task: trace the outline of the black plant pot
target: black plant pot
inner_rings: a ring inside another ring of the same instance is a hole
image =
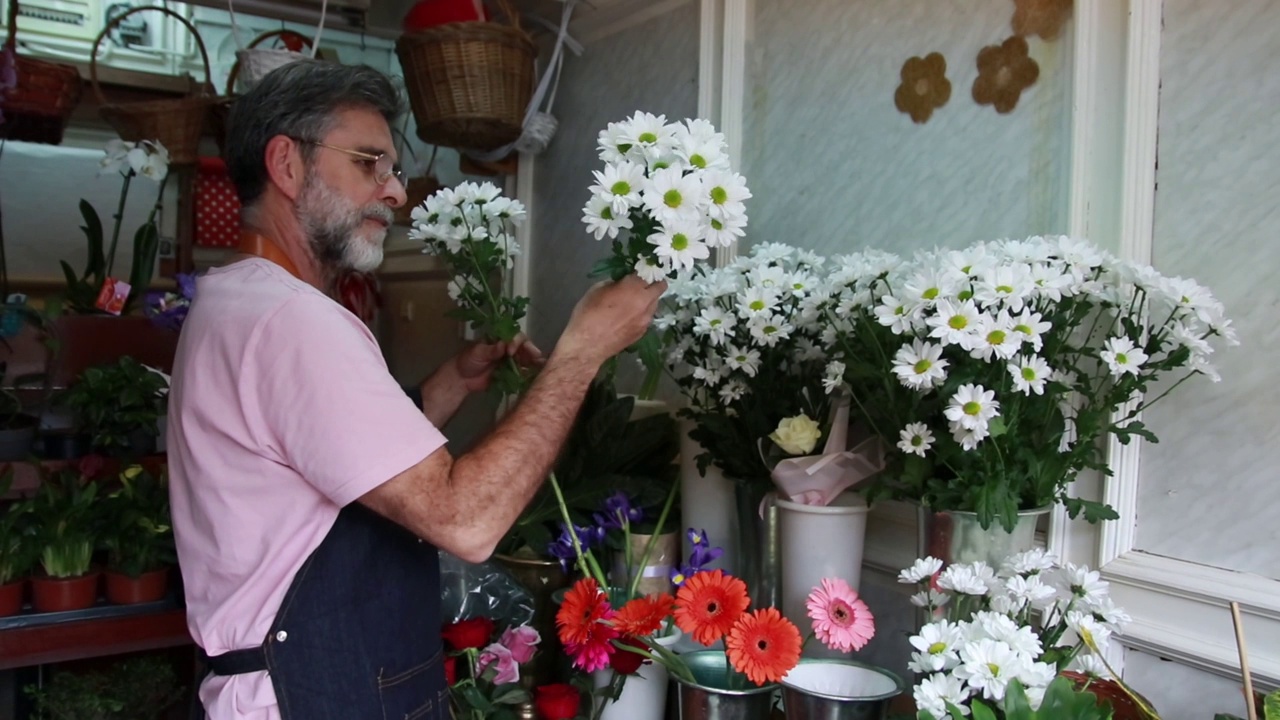
[[[90,447],[89,437],[85,434],[73,429],[54,429],[42,431],[38,445],[40,458],[54,460],[74,460],[80,458],[89,453]]]
[[[24,460],[30,457],[38,423],[38,418],[25,415],[20,415],[15,417],[9,427],[0,429],[0,461],[7,461]]]

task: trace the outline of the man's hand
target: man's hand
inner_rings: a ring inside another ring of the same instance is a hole
[[[641,338],[650,326],[660,297],[667,287],[665,281],[647,285],[635,275],[630,275],[616,282],[601,282],[593,286],[576,305],[557,346],[558,351],[576,354],[596,365],[621,352]]]
[[[518,366],[522,368],[539,367],[546,362],[543,353],[522,334],[510,342],[478,343],[468,346],[452,359],[463,387],[469,392],[483,391],[488,388],[494,370],[509,357],[513,358]]]

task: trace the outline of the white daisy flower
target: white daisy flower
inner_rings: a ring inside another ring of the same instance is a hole
[[[587,225],[587,229],[597,241],[602,240],[606,237],[612,239],[616,238],[622,229],[630,229],[634,226],[628,215],[624,214],[619,216],[614,214],[609,198],[601,195],[593,195],[584,207],[582,221]]]
[[[952,423],[951,426],[953,440],[962,447],[963,451],[973,451],[983,441],[990,435],[989,431],[986,426],[972,429],[965,428],[956,423]]]
[[[1063,296],[1063,292],[1073,284],[1074,278],[1069,274],[1064,273],[1057,267],[1044,263],[1034,263],[1030,269],[1030,281],[1034,290],[1035,297],[1048,300],[1054,303],[1060,302]]]
[[[1212,295],[1209,290],[1189,279],[1176,277],[1166,279],[1162,289],[1181,313],[1194,314],[1203,323],[1210,324],[1222,313],[1222,306]]]
[[[960,386],[949,401],[944,413],[951,422],[967,430],[985,429],[991,418],[999,416],[1000,403],[996,400],[994,391],[987,390],[981,385],[965,384]]]
[[[728,405],[744,396],[748,391],[747,385],[739,380],[730,380],[721,387],[718,392],[722,404]]]
[[[933,447],[934,436],[925,423],[910,423],[900,431],[900,439],[896,446],[905,453],[912,454],[924,457],[927,451]]]
[[[659,259],[648,257],[641,257],[637,261],[633,269],[636,274],[647,283],[651,284],[665,279],[671,269],[664,265]]]
[[[825,391],[828,395],[843,387],[843,377],[846,367],[844,363],[839,361],[832,361],[826,366],[822,383]]]
[[[777,291],[769,288],[754,286],[745,289],[738,298],[738,317],[748,320],[754,316],[772,314],[778,306],[780,299]]]
[[[744,201],[752,197],[742,176],[733,172],[713,170],[703,174],[702,178],[703,188],[707,202],[707,212],[710,217],[720,219],[745,213]]]
[[[911,668],[913,672],[926,673],[948,670],[956,666],[959,661],[958,649],[965,641],[965,635],[959,624],[945,619],[923,625],[918,634],[909,637],[909,642],[918,652],[914,655]]]
[[[947,604],[951,598],[951,595],[930,589],[913,594],[910,598],[910,603],[914,606],[924,608],[939,608]]]
[[[1043,342],[1042,336],[1051,330],[1052,324],[1043,320],[1042,315],[1029,309],[1024,309],[1021,313],[1013,318],[1013,331],[1019,334],[1024,342],[1029,343],[1037,353],[1041,350]]]
[[[1030,661],[1005,643],[991,639],[982,639],[965,645],[960,649],[961,665],[954,670],[954,675],[968,683],[974,690],[980,692],[985,699],[999,701],[1003,699],[1008,682],[1018,677],[1028,669]]]
[[[706,235],[706,242],[713,247],[729,247],[739,238],[744,237],[747,219],[745,213],[726,217],[722,219],[710,218],[705,229]]]
[[[706,366],[695,366],[693,369],[693,377],[698,380],[702,381],[707,387],[713,388],[724,380],[725,368],[724,363],[717,358],[710,358]]]
[[[1207,357],[1200,355],[1192,355],[1188,366],[1190,370],[1203,374],[1209,378],[1212,382],[1217,383],[1221,381],[1221,377],[1214,365],[1208,361]]]
[[[930,307],[940,300],[953,296],[957,290],[959,286],[953,277],[943,272],[935,270],[928,270],[912,277],[904,286],[905,297],[914,302]]]
[[[1117,378],[1126,373],[1138,375],[1140,369],[1148,358],[1147,354],[1141,349],[1136,347],[1131,339],[1125,336],[1109,337],[1100,356],[1110,369],[1112,376]]]
[[[1021,310],[1027,297],[1032,292],[1033,286],[1027,266],[1022,264],[997,266],[983,271],[975,284],[974,299],[985,306],[1000,305],[1016,313]]]
[[[1106,679],[1110,677],[1110,674],[1102,660],[1091,652],[1086,650],[1080,653],[1074,657],[1068,666],[1068,668],[1096,678]]]
[[[1059,560],[1056,555],[1042,548],[1036,548],[1021,552],[1007,558],[1002,565],[1001,574],[1005,576],[1014,575],[1029,575],[1051,570],[1058,566]]]
[[[879,324],[886,327],[890,327],[895,334],[903,334],[915,329],[923,313],[923,305],[917,304],[908,304],[891,295],[885,295],[873,311]]]
[[[973,622],[981,626],[982,630],[987,637],[1004,643],[1020,654],[1032,659],[1039,656],[1042,651],[1042,646],[1039,638],[1031,627],[1017,623],[1007,615],[994,612],[985,611],[974,614]]]
[[[709,257],[710,249],[700,238],[701,227],[695,223],[687,221],[676,221],[662,226],[659,231],[646,238],[653,246],[656,255],[676,270],[691,270],[697,260],[704,260]]]
[[[970,299],[959,303],[944,299],[937,302],[933,315],[926,317],[926,325],[931,328],[929,335],[940,340],[945,345],[957,345],[967,351],[974,347],[974,335],[981,327],[980,314],[974,303]]]
[[[1213,347],[1206,341],[1207,334],[1192,323],[1178,321],[1173,323],[1170,329],[1170,336],[1180,345],[1187,348],[1194,355],[1208,356],[1214,352]]]
[[[667,124],[664,115],[653,115],[649,113],[637,111],[624,125],[623,140],[632,146],[628,153],[631,157],[638,152],[646,159],[653,159],[670,153],[676,145],[675,126]]]
[[[1015,389],[1026,395],[1033,393],[1037,395],[1043,395],[1046,384],[1052,373],[1051,369],[1043,358],[1036,356],[1018,355],[1007,367],[1014,383]]]
[[[941,559],[930,556],[923,558],[916,559],[912,566],[901,571],[898,576],[898,582],[905,584],[919,584],[929,580],[942,569],[943,563]]]
[[[1013,323],[1007,312],[1003,310],[996,315],[984,314],[980,317],[980,323],[973,335],[970,357],[989,361],[994,357],[1001,359],[1009,359],[1017,353],[1022,341],[1021,334],[1013,331]]]
[[[942,346],[917,339],[910,346],[904,345],[897,350],[894,357],[893,371],[904,386],[918,390],[928,390],[945,382],[947,375],[945,371],[949,362],[941,357]]]
[[[936,673],[920,681],[913,689],[913,696],[917,709],[928,713],[935,718],[950,718],[948,706],[957,707],[962,715],[968,716],[971,712],[966,703],[971,694],[969,687],[958,677],[943,673]]]
[[[723,344],[726,340],[727,333],[735,327],[737,320],[733,315],[717,307],[708,307],[702,309],[699,314],[694,320],[693,330],[696,335],[706,336],[713,346],[717,347]]]
[[[727,349],[724,361],[729,368],[736,371],[741,371],[749,377],[755,377],[760,363],[760,351],[753,349],[742,349],[731,344]]]
[[[680,170],[673,168],[666,168],[655,171],[642,193],[643,205],[659,223],[665,224],[683,220],[696,222],[702,212],[699,203],[702,191],[698,179],[694,175],[684,176]]]
[[[1066,619],[1067,625],[1083,642],[1087,636],[1092,641],[1092,645],[1101,651],[1106,649],[1112,634],[1111,628],[1097,620],[1090,614],[1078,611],[1067,612]]]
[[[1028,699],[1031,700],[1031,691],[1036,688],[1041,691],[1039,699],[1043,699],[1043,691],[1056,677],[1058,673],[1056,666],[1043,662],[1031,662],[1017,678],[1028,692]],[[1033,709],[1038,709],[1040,701],[1033,701]]]
[[[599,150],[599,158],[607,164],[617,163],[626,160],[627,152],[631,145],[631,141],[625,137],[630,131],[628,124],[621,122],[611,122],[597,136],[597,146]]]
[[[965,564],[953,564],[944,569],[938,577],[936,584],[939,588],[961,594],[982,596],[986,594],[995,578],[993,570],[984,562],[976,562]]]
[[[1068,562],[1062,566],[1056,578],[1056,584],[1067,593],[1083,600],[1091,605],[1102,602],[1102,598],[1109,596],[1109,583],[1101,579],[1100,573],[1085,566]]]
[[[643,167],[627,160],[614,164],[606,165],[603,171],[592,171],[596,182],[589,188],[592,193],[609,201],[611,211],[614,216],[625,217],[631,208],[640,207],[642,200],[642,193],[646,184],[645,171]]]
[[[754,315],[748,322],[748,328],[752,338],[762,345],[768,347],[775,347],[780,340],[788,338],[794,330],[794,326],[788,322],[785,315],[774,313]]]

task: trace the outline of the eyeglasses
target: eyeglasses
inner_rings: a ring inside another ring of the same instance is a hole
[[[316,141],[294,138],[298,142],[309,144],[341,152],[357,158],[359,162],[380,186],[386,184],[393,176],[403,187],[405,183],[403,170],[395,166],[394,161],[385,153],[372,154],[360,151],[339,147]]]

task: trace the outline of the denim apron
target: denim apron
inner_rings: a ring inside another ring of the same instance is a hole
[[[440,607],[441,598],[437,549],[391,521],[354,502],[342,509],[328,534],[295,575],[263,644],[213,657],[198,652],[209,673],[226,676],[267,670],[272,682],[282,720],[449,720],[449,696],[443,670]],[[269,238],[247,231],[242,234],[240,252],[272,260],[296,277],[297,269]],[[193,701],[193,716],[200,703]]]
[[[438,559],[436,548],[363,506],[353,503],[341,511],[332,529],[296,574],[262,646],[206,658],[206,664],[213,674],[228,675],[268,670],[283,720],[447,720],[449,713],[448,692],[443,673]]]

